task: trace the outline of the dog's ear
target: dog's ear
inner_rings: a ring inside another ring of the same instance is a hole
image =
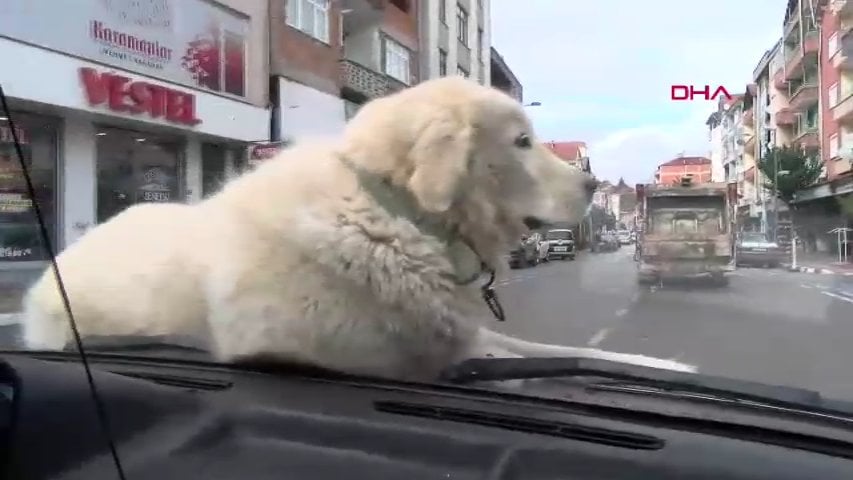
[[[407,185],[424,210],[434,213],[446,212],[451,206],[459,193],[460,186],[469,169],[469,159],[473,152],[473,135],[471,126],[449,115],[446,117],[432,120],[420,132],[409,154],[414,169]]]

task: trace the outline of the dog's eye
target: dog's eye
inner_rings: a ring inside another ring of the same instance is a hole
[[[515,145],[520,148],[530,148],[532,145],[530,137],[526,134],[522,134],[515,138]]]

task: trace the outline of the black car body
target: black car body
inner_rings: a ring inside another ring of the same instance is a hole
[[[777,267],[785,258],[784,252],[776,242],[769,241],[766,237],[764,233],[756,232],[744,232],[739,235],[736,246],[736,260],[738,265]]]

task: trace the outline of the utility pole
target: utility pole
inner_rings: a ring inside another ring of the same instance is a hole
[[[779,215],[778,212],[779,205],[778,196],[778,182],[779,164],[778,155],[775,151],[773,157],[774,173],[773,188],[774,210],[774,216],[772,237],[775,242],[777,240]]]

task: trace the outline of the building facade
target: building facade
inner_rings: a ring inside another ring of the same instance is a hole
[[[457,74],[474,79],[480,84],[489,85],[491,77],[491,61],[490,0],[420,0],[419,37],[421,46],[420,65],[421,76],[424,80],[449,75]]]
[[[521,83],[507,64],[503,58],[493,46],[490,50],[490,82],[491,86],[504,91],[521,103],[523,100],[523,88]]]
[[[248,143],[269,137],[267,21],[267,1],[159,0],[155,2],[104,2],[96,0],[76,0],[73,8],[59,8],[53,0],[5,0],[0,22],[0,54],[9,59],[20,59],[13,68],[0,69],[0,81],[12,107],[11,115],[36,187],[36,194],[55,248],[61,250],[96,225],[137,202],[197,202],[243,166]],[[0,193],[4,206],[0,215],[0,288],[8,298],[0,299],[0,312],[17,308],[15,296],[45,267],[48,256],[34,223],[32,200],[27,194],[13,144],[9,117],[0,116],[0,150],[3,159]]]
[[[675,185],[680,183],[683,177],[688,176],[692,176],[694,183],[704,183],[712,181],[712,163],[711,159],[704,157],[679,157],[662,164],[658,166],[655,176],[655,183],[663,185]]]
[[[411,0],[288,0],[270,3],[270,40],[272,49],[270,94],[273,106],[271,133],[275,141],[290,141],[307,137],[323,137],[340,133],[346,121],[368,100],[389,94],[412,85],[418,82],[418,2]]]

